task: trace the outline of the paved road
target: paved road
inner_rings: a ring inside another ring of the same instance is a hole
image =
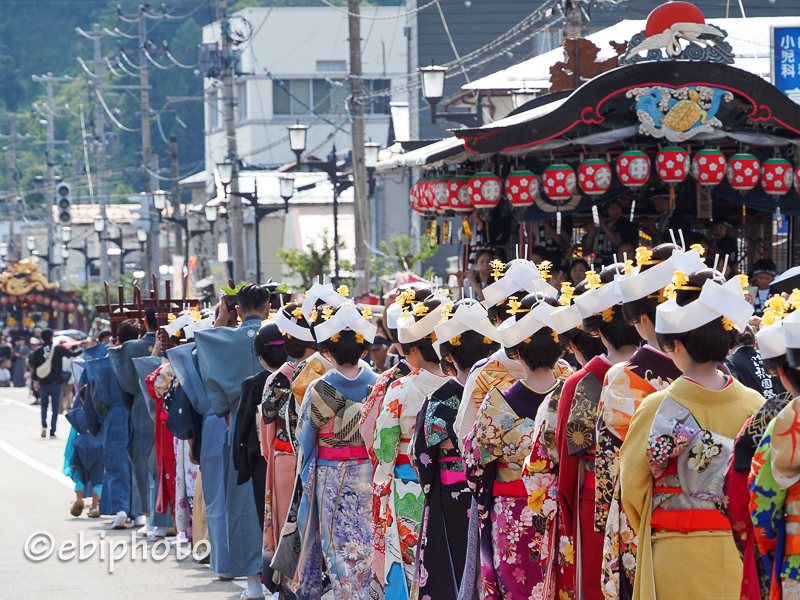
[[[178,562],[173,547],[169,556],[159,562],[150,559],[142,562],[140,550],[136,561],[131,561],[129,553],[114,565],[114,573],[109,573],[109,542],[131,541],[132,526],[125,531],[109,530],[110,518],[88,519],[85,515],[76,519],[69,514],[70,502],[75,499],[72,482],[62,474],[63,456],[70,425],[60,416],[55,440],[40,438],[40,407],[31,405],[25,389],[0,389],[0,518],[0,598],[7,600],[49,600],[67,598],[87,600],[170,599],[186,600],[188,593],[201,600],[232,600],[239,597],[244,582],[218,582],[210,570],[189,558]],[[85,541],[106,541],[106,558],[102,561],[99,550],[87,560],[60,560],[55,554],[40,562],[28,560],[23,551],[26,540],[38,530],[52,534],[56,547],[71,540],[78,544],[81,531]]]

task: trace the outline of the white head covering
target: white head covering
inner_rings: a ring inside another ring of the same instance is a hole
[[[388,329],[397,329],[397,323],[399,318],[402,314],[403,310],[401,306],[394,301],[391,305],[386,308],[386,325]]]
[[[745,300],[742,288],[738,279],[734,277],[723,284],[718,283],[711,279],[706,280],[701,290],[699,298],[683,306],[678,305],[677,300],[673,298],[657,306],[655,329],[657,333],[667,334],[682,333],[690,331],[700,327],[719,317],[725,317],[734,323],[739,332],[744,331],[754,310],[753,306]]]
[[[434,329],[437,341],[432,345],[441,359],[440,344],[466,332],[471,330],[500,343],[500,338],[496,329],[490,322],[486,309],[478,302],[459,304],[453,316],[447,320],[437,324]]]
[[[621,298],[619,291],[618,280],[623,276],[618,274],[614,276],[614,280],[599,287],[590,289],[579,296],[575,297],[574,302],[583,318],[587,318],[595,314],[601,313],[605,310],[621,302]]]
[[[783,327],[784,319],[779,318],[774,322],[767,326],[763,326],[756,334],[756,338],[761,356],[764,361],[780,357],[786,355],[787,351],[786,340]]]
[[[657,292],[671,283],[674,271],[678,270],[690,275],[702,269],[707,268],[696,249],[691,249],[685,252],[675,248],[671,257],[656,265],[644,271],[637,271],[632,274],[621,276],[617,282],[619,293],[623,303],[639,300]]]
[[[377,330],[376,326],[362,316],[357,307],[351,302],[347,302],[340,305],[336,313],[326,320],[318,321],[314,328],[314,334],[318,343],[328,340],[337,333],[346,330],[351,330],[364,336],[365,341],[372,343],[376,334]]]
[[[424,300],[435,299],[440,300],[440,304],[417,321],[413,315],[401,316],[397,319],[398,341],[402,344],[406,344],[415,342],[433,333],[435,328],[441,319],[444,305],[448,300],[436,292]],[[424,301],[417,301],[413,303],[416,306]]]
[[[344,303],[346,299],[334,290],[331,283],[323,284],[315,282],[306,294],[306,298],[302,306],[302,312],[307,321],[312,310],[314,309],[317,301],[321,300],[326,304],[330,306],[337,307]]]
[[[309,328],[304,327],[298,324],[299,318],[292,315],[287,317],[287,309],[282,306],[275,314],[272,321],[277,325],[282,332],[300,340],[308,342],[316,342]]]
[[[535,264],[531,261],[523,259],[515,259],[509,262],[502,277],[482,290],[487,309],[492,307],[522,288],[528,293],[533,293],[539,291],[549,295],[557,295],[558,291],[544,280]]]
[[[528,313],[518,320],[510,318],[503,322],[497,329],[498,334],[503,344],[507,348],[514,347],[533,335],[541,329],[547,327],[555,329],[555,327],[551,317],[554,307],[542,301],[534,305]]]

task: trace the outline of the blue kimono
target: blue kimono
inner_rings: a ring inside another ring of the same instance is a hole
[[[233,465],[231,448],[243,382],[247,378],[264,370],[260,362],[252,352],[252,343],[261,325],[262,319],[256,315],[245,318],[238,329],[218,328],[196,332],[195,337],[199,369],[210,404],[215,414],[220,417],[230,416],[223,452],[225,469],[225,495],[229,550],[231,562],[231,575],[235,577],[260,574],[262,567],[261,549],[263,537],[253,500],[252,482],[248,481],[240,486],[237,482],[238,475]],[[203,448],[210,444],[204,433]]]
[[[223,449],[227,426],[226,419],[215,414],[209,401],[198,369],[194,342],[166,350],[166,355],[180,384],[195,411],[202,416],[201,438],[202,442],[199,458],[203,494],[205,503],[211,553],[210,560],[211,569],[218,573],[231,573],[231,566],[228,545],[224,477]]]
[[[130,435],[128,448],[133,469],[133,479],[132,512],[134,516],[149,512],[155,526],[164,527],[171,525],[171,521],[155,518],[155,483],[157,476],[157,469],[155,451],[155,436],[154,403],[147,394],[143,394],[139,384],[139,378],[133,363],[134,358],[150,356],[156,339],[155,333],[148,333],[140,339],[127,341],[123,345],[109,349],[109,356],[120,387],[132,400],[130,416],[131,420]]]
[[[131,510],[131,465],[127,449],[129,422],[129,414],[122,401],[122,391],[119,387],[109,359],[105,354],[108,344],[102,344],[85,350],[88,391],[87,396],[99,416],[103,418],[101,434],[103,461],[102,495],[99,507],[101,514],[112,515],[122,511],[129,515]]]

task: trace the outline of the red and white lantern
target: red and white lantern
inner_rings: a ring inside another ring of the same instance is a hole
[[[531,206],[540,198],[539,181],[535,174],[530,171],[516,171],[511,173],[506,177],[505,184],[505,194],[511,206],[517,208]]]
[[[683,182],[686,178],[689,172],[690,166],[690,159],[689,154],[685,149],[678,147],[669,147],[663,149],[658,152],[656,160],[656,167],[658,175],[663,182],[673,186]]]
[[[781,158],[771,158],[764,161],[761,167],[760,174],[760,182],[764,191],[770,195],[779,196],[784,194],[790,190],[793,183],[794,170],[791,164],[788,160]]]
[[[500,178],[493,173],[489,172],[481,172],[473,175],[469,180],[468,184],[470,197],[475,208],[483,210],[494,208],[499,202],[502,188]]]
[[[726,160],[724,155],[721,151],[714,149],[704,149],[697,152],[692,161],[691,173],[700,185],[708,187],[715,186],[722,182],[725,176],[725,172]]]
[[[759,177],[760,165],[759,161],[754,155],[746,153],[737,153],[729,158],[726,171],[727,180],[734,189],[742,192],[746,192],[754,188],[758,182]]]
[[[425,212],[421,205],[422,183],[422,179],[412,185],[409,194],[409,198],[412,209],[416,212],[421,213],[421,214]]]
[[[448,207],[448,190],[449,176],[443,175],[442,176],[434,177],[432,181],[431,186],[434,208],[438,212],[444,212]]]
[[[422,192],[422,205],[425,210],[429,212],[435,211],[433,184],[433,178],[424,178],[421,188]]]
[[[616,164],[616,172],[622,184],[629,188],[635,189],[644,186],[649,179],[651,166],[650,159],[645,152],[636,150],[622,152],[617,159]]]
[[[577,191],[575,170],[567,164],[556,164],[546,168],[542,177],[542,186],[546,195],[551,199],[555,201],[560,201],[569,200]]]
[[[610,188],[612,171],[608,162],[601,159],[590,159],[583,162],[579,165],[577,177],[580,188],[586,195],[602,195]]]
[[[468,183],[470,177],[463,175],[454,175],[449,178],[448,187],[448,195],[447,204],[450,210],[457,212],[471,212],[473,209],[472,201],[470,197]]]

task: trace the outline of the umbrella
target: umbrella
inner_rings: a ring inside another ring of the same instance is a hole
[[[791,293],[796,288],[800,288],[800,265],[789,269],[773,280],[770,287],[779,292]]]

